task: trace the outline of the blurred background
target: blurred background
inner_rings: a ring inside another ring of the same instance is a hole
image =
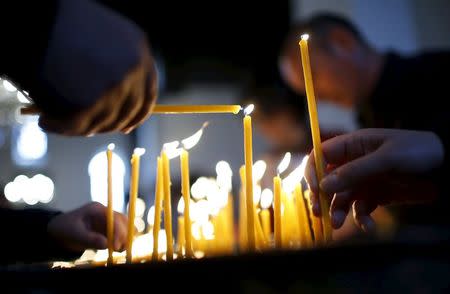
[[[418,0],[372,0],[368,1],[348,0],[335,1],[327,0],[251,1],[154,1],[150,4],[135,0],[115,0],[103,2],[136,21],[147,33],[157,59],[160,76],[159,104],[238,104],[252,99],[244,96],[249,85],[257,88],[280,84],[277,62],[278,49],[291,23],[319,12],[334,12],[344,15],[357,24],[369,41],[382,50],[394,49],[405,54],[412,54],[418,51],[439,48],[450,48],[450,20],[448,16],[450,2],[445,0],[422,1]],[[71,210],[92,200],[106,202],[106,158],[103,153],[109,143],[116,143],[114,167],[116,210],[124,211],[128,190],[130,158],[134,147],[145,147],[147,152],[142,156],[139,196],[148,204],[153,204],[156,158],[165,142],[183,139],[195,133],[205,121],[210,121],[199,143],[190,152],[192,179],[202,176],[215,176],[215,164],[222,159],[232,166],[234,187],[239,183],[238,169],[243,163],[242,115],[155,115],[130,135],[102,135],[89,138],[69,138],[40,132],[36,117],[21,117],[17,112],[18,104],[26,101],[23,94],[4,78],[0,82],[0,183],[2,195],[2,205],[14,207],[41,206],[62,210]],[[322,127],[350,130],[357,128],[353,114],[329,104],[319,104],[319,115]],[[260,130],[255,127],[254,144],[254,160],[262,158],[273,147]],[[173,188],[179,185],[179,159],[172,159]],[[180,193],[175,189],[173,197],[178,198]]]

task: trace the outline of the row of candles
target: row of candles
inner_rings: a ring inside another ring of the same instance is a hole
[[[160,260],[164,251],[164,259],[169,261],[175,258],[190,258],[207,255],[233,254],[238,248],[240,252],[252,252],[274,249],[307,248],[328,243],[331,239],[331,228],[328,212],[328,205],[321,192],[319,196],[323,218],[318,218],[312,215],[308,190],[303,190],[302,181],[306,160],[283,180],[281,175],[288,165],[290,157],[289,152],[278,166],[278,174],[273,179],[273,191],[266,189],[262,192],[259,183],[262,168],[253,163],[252,138],[252,123],[250,114],[255,106],[250,105],[244,109],[243,127],[244,137],[244,157],[245,163],[239,170],[241,185],[239,203],[238,237],[235,238],[233,207],[233,197],[231,193],[231,170],[224,162],[219,170],[228,170],[217,175],[216,183],[220,189],[211,189],[205,193],[208,202],[219,205],[200,205],[203,200],[195,202],[189,194],[195,190],[196,183],[191,187],[189,177],[189,151],[199,140],[205,126],[194,135],[182,141],[181,148],[178,141],[165,144],[157,161],[157,170],[154,207],[154,218],[152,228],[145,238],[152,240],[152,252],[139,253],[139,258],[133,258],[133,242],[142,244],[143,236],[135,237],[134,230],[135,208],[138,193],[140,157],[145,151],[141,148],[136,148],[131,159],[131,173],[128,216],[128,234],[126,250],[126,262],[143,259]],[[303,35],[299,43],[303,67],[313,141],[317,177],[319,181],[324,175],[323,157],[321,147],[319,126],[310,66],[307,42],[309,35]],[[180,157],[182,198],[180,199],[179,208],[177,244],[175,254],[172,225],[170,158]],[[238,113],[242,107],[236,105],[181,105],[171,106],[157,105],[158,112],[169,113]],[[112,174],[112,160],[113,145],[107,149],[108,167],[108,198],[107,221],[108,247],[108,264],[114,263],[113,248]],[[206,215],[202,222],[192,222],[197,218],[192,213],[191,206],[201,215]],[[161,250],[161,236],[165,236],[165,250]],[[161,216],[162,212],[164,216],[164,229],[161,229]],[[260,204],[255,200],[260,198]],[[268,209],[273,205],[273,211]]]

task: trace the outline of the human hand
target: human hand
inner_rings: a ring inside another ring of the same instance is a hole
[[[70,212],[60,214],[51,219],[47,227],[48,234],[65,248],[69,250],[80,251],[91,248],[94,249],[104,249],[107,247],[106,226],[106,207],[97,202],[93,202]],[[125,249],[127,236],[127,217],[120,213],[114,212],[114,251],[122,251]]]
[[[41,78],[49,95],[45,97],[33,96],[40,112],[39,124],[44,130],[70,136],[77,135],[85,136],[114,131],[130,132],[148,118],[156,100],[157,88],[157,77],[155,65],[145,35],[135,24],[93,1],[73,0],[61,1],[42,69]]]
[[[433,185],[424,175],[439,167],[443,160],[444,154],[443,146],[438,136],[430,132],[387,129],[365,129],[335,137],[322,143],[324,158],[327,165],[327,174],[318,185],[316,178],[314,157],[311,153],[305,172],[305,176],[312,192],[313,213],[319,217],[320,211],[318,197],[319,185],[324,194],[332,196],[330,212],[332,226],[336,229],[342,227],[351,205],[353,209],[353,216],[357,225],[366,232],[374,229],[374,223],[370,214],[377,206],[398,203],[427,202],[433,200]]]

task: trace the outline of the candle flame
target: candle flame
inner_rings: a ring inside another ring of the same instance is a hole
[[[181,196],[177,206],[177,211],[179,214],[183,214],[184,212],[185,205],[184,200],[183,196],[182,198]]]
[[[260,181],[263,177],[266,170],[267,166],[266,162],[262,160],[257,160],[253,165],[253,181],[255,182]]]
[[[302,179],[304,175],[306,166],[308,159],[309,156],[305,156],[302,160],[301,164],[296,168],[284,179],[283,180],[282,185],[286,192],[292,192],[295,188],[295,187]]]
[[[267,209],[272,205],[273,199],[273,192],[269,189],[267,188],[263,190],[261,194],[260,205],[262,209]]]
[[[110,150],[111,151],[115,149],[115,144],[114,143],[110,143],[107,147],[109,151]]]
[[[170,150],[177,149],[178,145],[179,147],[180,142],[178,141],[173,141],[171,142],[170,142],[163,144],[163,150],[165,151]]]
[[[145,152],[145,148],[135,148],[134,150],[134,154],[138,156],[142,156]]]
[[[217,176],[222,176],[220,175],[232,177],[232,170],[228,162],[222,160],[222,161],[217,162],[216,166],[216,170]]]
[[[309,37],[309,34],[302,34],[301,37],[302,40],[308,41]]]
[[[174,149],[170,149],[165,151],[168,158],[168,159],[172,159],[177,157],[180,156],[183,150],[182,148],[178,148]]]
[[[261,186],[257,185],[254,185],[253,192],[253,200],[254,204],[256,204],[260,202],[260,198],[262,193],[262,189]]]
[[[287,151],[283,158],[279,165],[278,164],[277,170],[278,174],[282,174],[288,167],[291,159],[291,153]]]
[[[154,205],[150,207],[147,215],[147,223],[151,226],[155,225],[154,224],[155,212],[155,207]]]
[[[204,128],[205,128],[208,126],[209,122],[205,122],[199,130],[191,136],[187,138],[186,138],[181,141],[184,148],[184,149],[188,150],[194,147],[199,141],[203,133]]]
[[[250,115],[253,111],[255,107],[254,104],[249,104],[244,110],[244,114],[246,115]]]

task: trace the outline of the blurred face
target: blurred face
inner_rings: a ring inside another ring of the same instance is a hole
[[[357,57],[354,51],[347,47],[343,47],[338,44],[332,45],[326,48],[316,46],[313,42],[309,42],[309,49],[312,74],[316,99],[329,102],[335,103],[345,107],[353,107],[355,102],[358,91],[358,81],[360,77],[358,70]],[[293,44],[297,46],[291,50],[280,59],[280,69],[282,77],[293,90],[300,94],[305,94],[305,87],[304,83],[303,70],[301,65],[300,50],[297,44]]]

